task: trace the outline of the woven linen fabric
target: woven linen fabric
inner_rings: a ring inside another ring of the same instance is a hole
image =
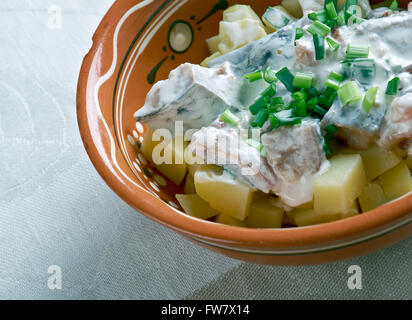
[[[273,267],[243,263],[205,250],[140,215],[128,206],[109,189],[95,171],[84,150],[77,127],[75,97],[78,74],[83,57],[91,46],[91,37],[99,22],[112,3],[108,0],[1,0],[0,5],[0,128],[0,298],[6,299],[307,299],[412,298],[412,239],[408,239],[390,248],[364,257],[322,266],[296,267]],[[348,268],[352,265],[359,265],[362,270],[362,290],[349,290],[347,283],[349,277]],[[61,269],[61,289],[50,289],[51,265]],[[61,20],[50,19],[55,12],[61,12]]]

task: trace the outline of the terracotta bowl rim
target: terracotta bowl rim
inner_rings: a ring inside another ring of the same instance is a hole
[[[148,192],[131,187],[128,181],[115,173],[114,169],[104,156],[105,151],[100,149],[95,140],[99,136],[96,131],[91,130],[88,117],[95,108],[94,104],[90,102],[92,95],[90,91],[97,81],[97,77],[93,75],[92,64],[94,59],[99,56],[103,47],[101,44],[117,22],[113,20],[117,12],[125,13],[132,2],[136,5],[137,1],[116,1],[106,14],[100,23],[93,37],[93,43],[89,52],[84,58],[79,76],[77,92],[77,118],[80,132],[84,145],[89,157],[97,171],[112,190],[131,206],[149,218],[161,224],[195,239],[230,245],[263,248],[288,248],[304,246],[317,246],[327,243],[350,239],[357,239],[361,235],[369,234],[373,237],[377,237],[377,232],[403,219],[403,224],[393,228],[402,227],[412,221],[405,221],[405,217],[412,211],[412,193],[374,210],[348,219],[308,227],[281,229],[250,229],[224,225],[198,219],[185,214],[179,214],[168,205]]]

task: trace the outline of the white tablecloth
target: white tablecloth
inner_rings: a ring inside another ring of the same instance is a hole
[[[75,114],[75,96],[78,74],[82,59],[90,47],[92,34],[112,1],[107,0],[1,0],[0,5],[0,249],[0,298],[71,299],[116,299],[249,298],[412,298],[412,239],[406,240],[388,249],[360,258],[328,265],[307,267],[271,267],[242,263],[204,250],[145,218],[130,208],[108,188],[93,168],[83,148],[78,131]],[[359,265],[363,273],[363,289],[359,291],[348,290],[348,266]],[[48,285],[48,268],[53,265],[60,266],[62,274],[62,290],[51,290]],[[61,29],[48,12],[56,12],[56,8],[62,12]]]

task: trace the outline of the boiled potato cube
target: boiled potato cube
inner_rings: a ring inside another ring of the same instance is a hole
[[[370,149],[359,151],[363,161],[365,171],[368,181],[371,181],[397,165],[401,162],[401,158],[393,152],[385,150],[380,148],[376,145],[374,145],[369,148]]]
[[[303,209],[305,210],[298,209],[291,213],[291,214],[296,225],[301,227],[306,226],[320,224],[339,220],[354,216],[358,214],[359,210],[356,202],[353,202],[350,209],[346,214],[341,214],[323,215],[319,214],[313,209]]]
[[[412,191],[412,179],[411,174],[405,162],[401,162],[400,164],[385,173],[379,177],[379,181],[385,194],[387,201],[391,201],[396,199]]]
[[[228,22],[233,22],[240,21],[245,19],[249,19],[254,20],[259,22],[263,28],[263,24],[262,24],[260,19],[253,9],[248,5],[241,5],[237,4],[239,5],[234,5],[225,10],[223,14],[223,21]]]
[[[247,227],[247,223],[243,221],[241,221],[224,214],[221,214],[217,217],[216,222],[217,223],[233,226],[242,227]]]
[[[345,214],[350,212],[356,198],[358,198],[367,182],[362,160],[360,155],[338,155],[330,159],[330,167],[328,171],[316,178],[314,185],[314,208],[316,213],[323,215]]]
[[[406,160],[405,161],[405,162],[410,170],[412,171],[412,156],[408,156]]]
[[[191,174],[187,174],[184,189],[184,193],[187,194],[196,194],[196,191],[194,183],[194,178]]]
[[[229,173],[225,171],[219,173],[214,170],[207,169],[205,170],[197,170],[194,177],[196,191],[199,196],[210,204],[211,207],[222,213],[242,221],[247,218],[252,200],[254,190],[252,188],[238,180]]]
[[[231,22],[221,21],[220,24],[220,35],[221,41],[218,46],[220,53],[225,54],[236,49],[248,44],[265,36],[266,36],[266,32],[260,22],[255,20],[249,19],[245,19],[238,21]]]
[[[284,209],[277,207],[273,206],[270,200],[267,196],[266,198],[261,199],[256,202],[252,203],[247,220],[248,226],[256,228],[281,228],[284,214]]]
[[[216,210],[212,209],[207,202],[202,199],[197,195],[193,194],[188,195],[184,194],[177,194],[176,198],[186,213],[192,216],[196,217],[200,219],[208,219],[215,216],[219,214]]]
[[[153,130],[149,128],[145,136],[144,137],[141,148],[142,153],[145,158],[151,162],[153,162],[152,158],[153,150],[157,145],[161,143],[161,141],[153,141]]]
[[[302,8],[299,2],[299,0],[283,0],[281,3],[281,4],[290,14],[296,18],[300,18],[304,15],[303,14]]]
[[[221,53],[219,52],[215,52],[215,53],[208,57],[200,63],[200,65],[206,68],[208,68],[209,67],[209,63],[220,56],[221,56]]]
[[[145,136],[143,141],[141,150],[146,159],[152,162],[156,168],[177,185],[180,185],[185,177],[187,172],[187,167],[184,161],[184,149],[187,144],[186,142],[181,143],[181,138],[177,137],[171,141],[166,140],[164,139],[160,141],[154,141],[153,134],[153,130],[149,130]]]
[[[220,36],[218,35],[215,36],[210,38],[206,40],[206,42],[211,53],[213,56],[213,54],[218,52],[218,45],[220,41]]]
[[[359,202],[362,212],[366,212],[374,209],[382,205],[386,202],[386,197],[381,186],[379,184],[375,183],[369,183],[364,189],[361,194],[359,198]]]

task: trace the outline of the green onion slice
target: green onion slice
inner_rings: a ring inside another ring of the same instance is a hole
[[[256,149],[260,152],[262,152],[264,147],[263,144],[257,141],[252,139],[248,139],[247,142],[248,145]]]
[[[325,24],[319,21],[315,21],[310,25],[309,26],[306,31],[312,34],[313,35],[317,34],[323,37],[325,37],[331,30],[331,28]]]
[[[273,69],[270,66],[266,68],[263,74],[263,77],[266,82],[270,84],[279,80],[276,78],[276,74]]]
[[[375,87],[368,89],[364,97],[362,104],[362,109],[367,113],[369,113],[373,105],[375,104],[376,98],[378,91],[378,87]]]
[[[341,10],[338,14],[336,21],[339,26],[342,26],[346,24],[345,10]]]
[[[273,83],[269,85],[267,89],[265,89],[261,95],[264,97],[270,98],[274,96],[275,95],[277,91],[276,84]]]
[[[293,82],[293,87],[296,88],[304,89],[308,89],[311,87],[314,76],[310,73],[296,72]]]
[[[259,80],[263,78],[262,72],[261,71],[257,71],[249,74],[244,75],[244,79],[245,78],[251,82],[253,82]]]
[[[265,123],[268,119],[269,115],[269,113],[267,109],[261,109],[258,113],[255,118],[251,123],[252,127],[257,127],[262,128]]]
[[[262,96],[256,100],[249,108],[250,112],[254,115],[257,115],[260,110],[265,107],[268,103],[268,98],[263,96]]]
[[[388,95],[395,95],[397,94],[400,81],[401,80],[397,77],[396,77],[389,81],[387,86],[386,93]]]
[[[297,29],[296,27],[296,33],[295,40],[298,40],[303,37],[304,34],[304,30],[303,29],[298,27]]]
[[[281,81],[288,90],[288,91],[293,92],[293,87],[294,77],[293,75],[287,67],[285,67],[276,73],[277,78]]]
[[[340,44],[332,39],[333,38],[328,37],[327,36],[326,41],[328,45],[331,49],[334,53],[335,52],[339,49],[340,45]]]
[[[394,11],[398,9],[398,2],[397,0],[393,0],[390,6],[389,7],[390,10]]]
[[[343,75],[340,74],[335,72],[331,72],[325,84],[326,86],[327,87],[336,90],[338,90],[342,81],[343,81]]]
[[[324,57],[325,53],[324,38],[318,34],[314,34],[313,36],[313,40],[315,48],[315,59],[318,60],[322,60]]]
[[[342,102],[344,106],[350,104],[357,102],[359,102],[362,98],[362,94],[360,89],[358,85],[355,81],[351,81],[349,82],[348,82],[339,89],[338,92],[339,97]]]
[[[233,126],[237,126],[240,121],[241,120],[228,109],[226,109],[224,113],[220,116],[220,120],[225,122],[226,123],[233,125]]]
[[[368,58],[369,56],[369,51],[370,51],[369,47],[360,46],[356,45],[348,45],[346,53],[347,55],[347,59],[353,59],[364,58]]]
[[[325,3],[325,7],[327,14],[329,18],[330,19],[334,20],[338,17],[335,5],[333,2],[328,2],[330,3]]]

